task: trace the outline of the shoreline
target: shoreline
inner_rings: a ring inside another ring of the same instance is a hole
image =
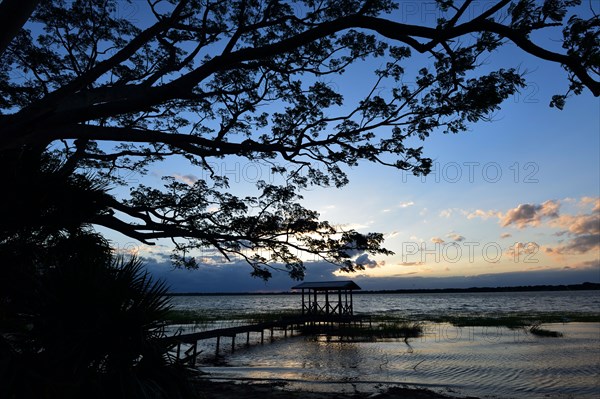
[[[383,386],[378,386],[370,390],[363,390],[357,389],[356,384],[344,381],[335,382],[341,384],[347,384],[354,388],[354,392],[315,391],[306,389],[294,388],[284,381],[275,382],[262,380],[249,381],[232,379],[216,381],[207,376],[194,378],[193,383],[197,390],[200,398],[223,399],[263,399],[267,397],[275,399],[401,399],[479,399],[472,396],[457,396],[451,389],[446,389],[449,394],[439,393],[429,389],[413,387],[403,384],[398,384]]]
[[[355,295],[392,294],[445,294],[468,293],[500,293],[523,292],[554,292],[577,291],[596,291],[600,290],[600,283],[585,282],[580,284],[560,285],[537,285],[488,287],[490,286],[462,288],[435,288],[429,289],[425,288],[411,289],[362,290],[354,292]],[[175,297],[196,296],[261,296],[266,295],[270,296],[289,295],[300,295],[300,292],[291,290],[286,291],[236,292],[169,292],[167,296]]]

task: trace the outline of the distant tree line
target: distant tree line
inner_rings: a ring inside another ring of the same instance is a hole
[[[403,289],[381,290],[367,290],[355,291],[355,294],[417,294],[440,293],[461,293],[494,292],[513,292],[546,291],[571,291],[594,290],[600,290],[600,283],[585,282],[580,284],[562,285],[538,285],[516,286],[490,287],[451,288],[427,289]],[[182,296],[229,296],[252,295],[260,296],[265,295],[289,295],[290,291],[281,291],[279,292],[225,292],[221,293],[217,292],[212,293],[200,292],[178,293],[169,293],[166,295],[175,297]]]

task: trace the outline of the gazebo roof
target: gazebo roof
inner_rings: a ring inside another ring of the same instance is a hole
[[[311,289],[316,291],[321,290],[359,290],[361,289],[357,284],[352,281],[329,281],[327,282],[305,282],[291,288],[294,289]]]

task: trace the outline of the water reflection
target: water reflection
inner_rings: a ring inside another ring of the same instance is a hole
[[[409,341],[409,346],[403,340],[390,340],[382,342],[335,342],[324,339],[308,339],[297,337],[261,347],[250,347],[227,357],[228,367],[212,367],[207,363],[203,369],[219,376],[228,376],[293,380],[297,384],[321,390],[339,390],[338,382],[345,382],[353,384],[404,383],[431,387],[450,388],[464,395],[528,398],[545,396],[556,397],[567,395],[578,397],[596,397],[600,390],[600,323],[571,323],[551,325],[547,328],[562,331],[566,336],[559,338],[546,338],[533,336],[521,330],[473,327],[460,328],[448,325],[430,325],[425,336]]]
[[[228,367],[213,367],[215,341],[201,341],[205,363],[202,368],[219,376],[288,380],[303,388],[352,392],[359,383],[364,388],[387,383],[404,383],[440,389],[449,388],[463,395],[509,398],[554,397],[600,397],[600,323],[568,323],[543,326],[564,333],[563,338],[547,338],[534,336],[520,329],[512,330],[500,327],[456,327],[449,324],[429,324],[424,336],[410,341],[394,340],[358,343],[329,341],[325,339],[309,340],[297,336],[291,339],[279,339],[271,345],[255,345],[261,340],[258,334],[251,336],[251,347],[238,347],[236,353],[220,359]],[[600,308],[600,291],[581,292],[554,292],[378,295],[355,295],[355,308],[358,313],[381,314],[411,318],[419,320],[438,315],[492,315],[499,316],[516,312],[521,314],[536,313],[598,313]],[[205,315],[217,314],[226,316],[254,313],[269,313],[273,310],[299,310],[300,295],[276,295],[272,296],[230,296],[174,297],[175,309],[195,310]],[[197,328],[223,328],[237,322],[233,320],[216,326],[209,324]]]

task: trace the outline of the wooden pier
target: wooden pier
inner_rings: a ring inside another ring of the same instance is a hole
[[[305,325],[311,325],[313,331],[332,331],[334,326],[362,323],[367,316],[354,316],[354,310],[352,296],[352,291],[362,289],[352,281],[330,281],[328,282],[306,282],[291,288],[295,290],[301,290],[301,315],[279,319],[274,321],[227,328],[217,329],[188,334],[181,334],[166,338],[165,341],[170,350],[175,349],[176,361],[194,366],[198,355],[198,341],[216,338],[216,356],[219,355],[222,337],[231,337],[231,351],[235,352],[236,336],[242,334],[246,334],[246,344],[250,345],[250,332],[261,332],[261,344],[263,344],[265,331],[270,331],[270,339],[274,339],[274,329],[283,330],[286,338],[289,330],[291,335]],[[182,353],[182,345],[191,346]]]
[[[235,351],[236,339],[237,335],[246,334],[246,344],[250,345],[250,332],[261,333],[260,343],[264,345],[265,335],[265,331],[270,332],[270,339],[273,340],[275,330],[284,331],[284,337],[293,336],[295,331],[300,331],[304,325],[329,324],[361,324],[366,316],[347,316],[337,317],[318,315],[306,315],[268,322],[225,328],[216,329],[188,334],[182,334],[169,337],[164,339],[166,345],[175,351],[176,361],[184,364],[195,365],[198,354],[198,342],[204,340],[216,338],[216,356],[218,356],[221,348],[221,342],[223,337],[231,338],[231,352]],[[191,346],[182,353],[182,345],[189,345]]]

